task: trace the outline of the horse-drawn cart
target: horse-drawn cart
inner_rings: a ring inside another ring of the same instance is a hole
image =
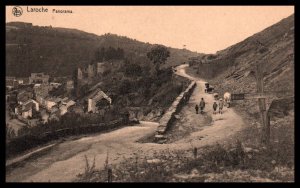
[[[210,84],[206,82],[205,85],[205,93],[212,93],[214,90],[214,88],[209,85]]]

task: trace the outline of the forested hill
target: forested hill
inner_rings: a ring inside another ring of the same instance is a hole
[[[6,76],[16,76],[18,77],[29,76],[31,72],[46,72],[54,76],[64,76],[71,75],[73,70],[80,65],[86,65],[91,62],[95,61],[95,55],[96,51],[102,48],[108,49],[110,47],[124,51],[125,58],[139,63],[149,63],[146,59],[146,54],[153,46],[153,44],[145,43],[125,37],[112,34],[107,34],[99,36],[94,34],[88,33],[75,29],[47,27],[34,26],[30,23],[16,22],[11,22],[6,24]],[[197,53],[182,49],[169,48],[170,54],[171,55],[165,66],[171,66],[176,65],[188,60],[189,57],[202,55]]]

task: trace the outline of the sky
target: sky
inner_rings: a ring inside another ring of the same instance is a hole
[[[166,46],[177,48],[183,48],[186,44],[185,48],[194,51],[202,53],[215,53],[243,40],[252,35],[278,22],[294,13],[294,6],[43,6],[44,9],[48,8],[48,12],[27,12],[34,8],[42,8],[42,6],[20,6],[24,12],[21,16],[17,17],[12,14],[13,6],[6,6],[6,22],[16,21],[29,22],[39,26],[48,26],[57,27],[74,28],[99,35],[107,33],[111,33],[135,39],[144,42],[148,42],[152,44],[162,44]],[[71,10],[73,13],[55,13],[52,9],[61,10]]]

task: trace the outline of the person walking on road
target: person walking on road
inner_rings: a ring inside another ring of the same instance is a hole
[[[213,114],[216,114],[217,112],[217,106],[218,106],[216,102],[217,101],[214,101],[213,106]]]
[[[196,112],[196,114],[198,114],[199,106],[196,104],[195,108]]]
[[[223,113],[222,108],[223,110],[224,103],[222,99],[220,99],[219,102],[219,114],[222,114]]]
[[[199,103],[200,109],[201,114],[203,114],[203,111],[205,107],[205,102],[203,98],[201,98],[200,105]]]

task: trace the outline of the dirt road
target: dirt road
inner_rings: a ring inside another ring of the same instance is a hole
[[[153,149],[156,144],[148,143],[142,144],[134,142],[144,136],[150,134],[156,131],[158,123],[148,122],[141,122],[141,124],[134,126],[126,127],[107,133],[82,138],[77,140],[67,141],[56,146],[50,151],[44,155],[34,159],[24,162],[23,166],[14,169],[6,174],[6,181],[9,182],[49,182],[47,181],[56,182],[72,181],[78,173],[84,172],[85,165],[84,158],[85,155],[92,161],[95,156],[96,168],[100,168],[103,167],[108,152],[110,163],[115,163],[119,161],[124,157],[128,157],[136,152],[139,152],[140,147],[146,148],[149,150]]]
[[[110,163],[114,164],[120,162],[124,157],[127,158],[134,155],[136,153],[140,156],[150,156],[155,152],[167,149],[171,150],[185,150],[191,147],[191,141],[194,146],[199,147],[215,143],[225,139],[243,127],[243,120],[231,109],[225,109],[223,115],[212,115],[212,106],[213,98],[211,95],[204,93],[204,81],[190,76],[185,73],[185,67],[189,65],[182,65],[177,68],[177,74],[196,81],[197,85],[192,95],[188,104],[184,107],[179,115],[183,121],[179,121],[178,127],[201,127],[201,129],[193,129],[185,136],[173,142],[167,144],[141,143],[135,142],[143,137],[148,136],[154,133],[158,127],[158,123],[150,122],[141,122],[141,124],[129,127],[125,127],[114,131],[93,136],[86,137],[76,140],[67,141],[57,145],[45,154],[35,158],[26,161],[18,167],[6,172],[6,182],[69,182],[75,179],[77,174],[84,172],[85,165],[84,156],[91,160],[95,157],[96,168],[103,168],[108,153]],[[206,102],[205,115],[201,116],[195,113],[194,105],[200,101],[202,96]],[[210,119],[207,124],[205,118]]]
[[[174,139],[177,140],[173,143],[183,146],[188,142],[192,142],[194,146],[200,147],[205,145],[212,144],[227,138],[243,128],[244,123],[241,117],[236,114],[232,108],[223,107],[223,114],[218,114],[214,115],[212,106],[214,101],[213,95],[204,92],[204,87],[205,81],[198,78],[193,77],[187,74],[185,68],[189,65],[182,65],[177,68],[177,74],[181,76],[186,77],[192,80],[196,81],[197,85],[188,103],[182,110],[179,114],[180,120],[176,123],[174,127],[176,131],[174,131],[173,138],[175,134],[175,136],[183,130],[185,133],[183,138],[179,139]],[[195,113],[195,105],[200,103],[202,97],[206,103],[204,111],[205,113],[201,115]]]

